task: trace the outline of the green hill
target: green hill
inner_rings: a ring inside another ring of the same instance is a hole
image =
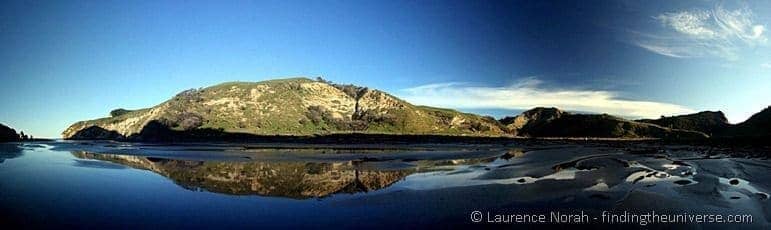
[[[490,136],[506,135],[502,127],[495,119],[451,110],[414,105],[381,91],[358,86],[333,84],[325,81],[316,81],[305,78],[291,78],[257,82],[229,82],[205,88],[187,90],[154,107],[136,110],[114,109],[111,117],[78,122],[66,129],[62,134],[65,139],[96,139],[161,140],[189,136],[205,137],[226,134],[257,135],[289,135],[296,136],[343,133],[402,134],[424,134]]]

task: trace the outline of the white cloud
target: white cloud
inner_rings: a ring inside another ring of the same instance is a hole
[[[693,57],[695,52],[689,49],[675,46],[667,46],[659,44],[655,44],[642,42],[638,42],[637,45],[645,49],[658,54],[666,56],[678,58],[682,58]]]
[[[765,45],[767,41],[765,25],[754,22],[752,11],[747,8],[728,10],[719,5],[712,10],[693,10],[664,13],[654,17],[669,33],[648,34],[642,33],[635,33],[636,37],[633,42],[640,47],[655,53],[676,58],[707,57],[719,57],[731,60],[738,59],[740,50],[744,48]]]
[[[706,26],[705,21],[709,19],[711,16],[710,12],[704,11],[691,11],[693,12],[683,11],[684,12],[666,13],[655,17],[656,19],[679,32],[696,37],[705,38],[710,38],[715,36],[716,32]]]
[[[402,90],[400,96],[405,99],[415,104],[462,109],[529,109],[540,106],[547,107],[556,107],[566,110],[606,113],[628,117],[643,118],[657,118],[662,115],[672,115],[690,113],[694,112],[694,110],[678,105],[666,103],[623,99],[619,98],[615,92],[599,90],[577,90],[549,89],[542,87],[541,81],[534,78],[527,78],[515,84],[504,87],[487,87],[455,82],[451,83],[430,84]]]
[[[762,62],[761,67],[767,69],[771,69],[771,62],[765,62],[767,63],[763,63]]]
[[[755,24],[752,20],[753,14],[749,9],[745,8],[732,11],[728,11],[721,7],[717,7],[714,11],[714,16],[715,24],[721,28],[723,33],[720,35],[727,39],[733,37],[739,38],[749,44],[765,43],[767,40],[763,33],[765,29],[765,25]]]

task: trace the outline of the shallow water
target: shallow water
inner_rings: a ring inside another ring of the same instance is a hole
[[[328,146],[306,146],[201,144],[169,145],[89,141],[85,142],[57,142],[27,144],[0,144],[0,201],[3,223],[24,224],[29,227],[158,228],[244,228],[263,227],[296,228],[300,227],[357,229],[361,228],[426,227],[512,227],[513,223],[483,223],[475,223],[470,216],[474,211],[496,214],[578,213],[582,211],[589,214],[592,227],[620,227],[601,222],[602,211],[623,212],[695,213],[723,215],[752,215],[751,223],[623,224],[627,228],[660,228],[711,229],[734,228],[764,229],[769,227],[769,198],[771,164],[768,160],[705,156],[697,151],[684,151],[680,148],[658,146],[656,151],[643,152],[598,145],[570,145],[529,146],[483,145],[474,146],[454,145],[363,146],[340,149]],[[537,227],[560,227],[552,222]],[[585,222],[576,227],[588,227]]]

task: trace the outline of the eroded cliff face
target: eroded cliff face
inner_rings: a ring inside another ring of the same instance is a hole
[[[358,169],[355,162],[320,163],[302,162],[210,162],[162,159],[137,156],[123,155],[97,154],[79,151],[72,154],[78,158],[103,160],[139,169],[148,170],[169,178],[179,185],[189,189],[201,189],[213,192],[238,195],[250,195],[275,196],[299,199],[318,197],[323,197],[338,193],[351,193],[371,191],[384,188],[404,178],[413,171],[407,170],[379,171]]]
[[[142,139],[161,133],[168,135],[184,132],[217,132],[262,135],[305,135],[354,132],[362,133],[409,134],[487,135],[497,136],[506,134],[500,124],[493,119],[446,109],[442,109],[413,105],[381,91],[349,85],[339,85],[302,78],[293,78],[251,83],[235,82],[222,84],[206,88],[184,91],[169,100],[151,108],[125,112],[117,116],[78,122],[66,129],[62,134],[65,139]],[[165,128],[169,130],[161,132],[157,130]]]
[[[113,117],[87,121],[81,121],[74,124],[67,128],[62,134],[64,139],[123,139],[127,137],[138,135],[141,130],[151,121],[161,119],[161,116],[168,107],[165,103],[152,108],[134,111],[118,117]]]

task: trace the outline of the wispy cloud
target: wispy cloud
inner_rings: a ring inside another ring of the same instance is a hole
[[[767,44],[766,26],[754,21],[752,11],[746,7],[734,10],[725,9],[722,5],[718,5],[712,10],[698,9],[665,13],[652,17],[666,29],[661,33],[646,33],[634,32],[634,44],[642,48],[655,53],[676,58],[709,57],[718,57],[736,61],[739,57],[740,50],[747,47],[753,47]]]
[[[686,11],[671,13],[667,13],[656,16],[655,19],[670,27],[678,32],[691,36],[704,39],[711,38],[717,35],[717,32],[708,26],[706,22],[711,18],[711,13],[707,11],[698,10],[694,11]]]
[[[628,117],[643,118],[656,118],[662,115],[670,115],[690,113],[695,111],[679,105],[658,102],[623,99],[619,98],[617,92],[598,90],[581,90],[549,89],[542,86],[542,82],[535,78],[526,78],[514,84],[504,87],[495,87],[475,86],[469,83],[452,82],[426,85],[405,89],[400,92],[400,96],[415,104],[462,109],[528,109],[541,106],[548,107],[554,106],[566,110],[606,113]]]

